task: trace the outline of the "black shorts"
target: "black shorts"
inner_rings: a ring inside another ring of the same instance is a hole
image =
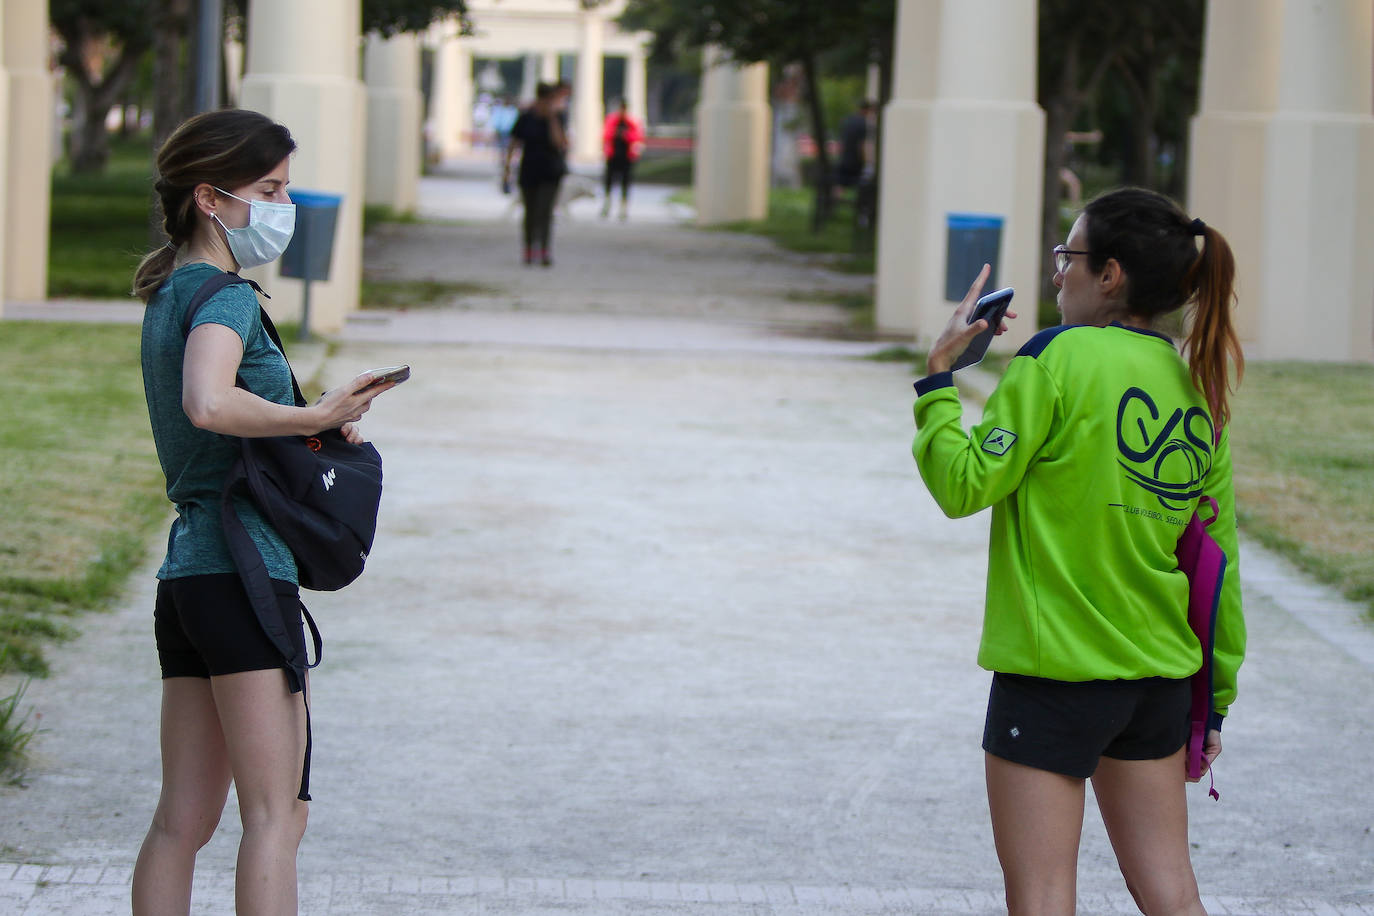
[[[1182,748],[1189,734],[1190,679],[1145,678],[1140,680],[1065,682],[996,672],[992,681],[982,746],[989,754],[1017,763],[1073,777],[1088,778],[1094,773],[1100,756],[1126,760],[1152,760],[1170,756]]]
[[[285,667],[286,661],[263,630],[237,574],[230,573],[202,575],[159,581],[154,614],[156,643],[163,678],[213,676]],[[272,580],[285,630],[298,650],[303,653],[305,645],[298,585],[286,581]]]

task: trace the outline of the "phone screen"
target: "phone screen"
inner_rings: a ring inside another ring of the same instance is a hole
[[[968,323],[972,324],[981,319],[987,320],[989,326],[977,335],[951,367],[952,371],[975,365],[982,360],[1011,303],[1014,292],[1013,288],[1005,288],[981,297],[970,315]]]

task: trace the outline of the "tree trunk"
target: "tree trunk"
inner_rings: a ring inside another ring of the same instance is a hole
[[[185,43],[189,22],[190,0],[163,0],[153,39],[153,73],[154,93],[152,137],[151,142],[154,157],[175,128],[187,115],[185,83]],[[150,206],[149,243],[152,248],[167,240],[162,226],[163,216],[154,191],[152,206]]]
[[[160,16],[154,29],[153,48],[154,115],[152,144],[155,153],[172,131],[188,114],[186,86],[187,66],[185,47],[189,22],[190,0],[163,0]]]
[[[1060,211],[1061,171],[1066,163],[1065,139],[1077,107],[1070,98],[1061,93],[1050,99],[1046,107],[1046,141],[1043,178],[1042,221],[1042,268],[1041,299],[1054,298],[1056,290],[1052,280],[1055,270],[1050,249],[1060,242]]]
[[[1106,49],[1099,49],[1102,54],[1088,78],[1080,83],[1081,58],[1080,37],[1074,35],[1064,48],[1064,60],[1055,89],[1044,105],[1046,112],[1046,139],[1042,207],[1042,269],[1041,296],[1045,299],[1055,298],[1056,289],[1053,283],[1054,267],[1051,248],[1063,241],[1059,224],[1060,174],[1066,162],[1065,138],[1079,112],[1112,62],[1113,54]]]
[[[805,84],[805,93],[809,111],[813,138],[816,148],[815,198],[812,221],[812,232],[819,232],[829,218],[832,201],[832,177],[824,110],[821,97],[817,64],[814,53],[809,51],[802,55],[801,63]]]
[[[74,173],[101,172],[108,162],[109,146],[105,124],[108,113],[134,77],[139,59],[145,48],[141,46],[123,47],[114,65],[98,82],[86,69],[81,52],[88,35],[64,36],[65,46],[60,61],[72,75],[76,88],[73,104],[73,126],[69,151],[70,167]]]
[[[1126,160],[1123,177],[1125,183],[1155,189],[1157,178],[1155,164],[1156,157],[1155,126],[1157,115],[1157,88],[1153,73],[1155,67],[1150,60],[1142,60],[1139,69],[1123,62],[1118,68],[1131,102],[1130,121]]]

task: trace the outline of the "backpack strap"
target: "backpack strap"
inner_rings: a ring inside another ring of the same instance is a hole
[[[282,657],[290,691],[304,693],[307,670],[318,665],[322,657],[322,639],[315,621],[301,602],[300,610],[311,633],[316,661],[310,663],[308,650],[297,653],[286,631],[277,597],[260,551],[234,508],[234,495],[249,499],[245,463],[241,454],[234,461],[222,487],[221,519],[224,532],[235,566],[259,625]],[[255,281],[227,272],[212,276],[203,282],[188,304],[182,326],[183,336],[189,336],[193,319],[201,307],[214,295],[228,286],[244,283],[251,285],[256,292],[266,295]],[[307,739],[298,799],[310,801],[309,778],[313,742],[309,706],[306,700]],[[278,333],[266,311],[259,305],[260,316],[264,329],[285,359],[285,351]],[[293,392],[297,406],[305,406],[305,400],[292,370]],[[241,375],[236,375],[236,385],[249,391]]]

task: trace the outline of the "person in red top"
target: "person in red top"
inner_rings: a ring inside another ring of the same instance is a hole
[[[609,216],[614,182],[619,179],[621,188],[620,219],[625,220],[628,214],[628,198],[633,165],[640,157],[644,144],[643,128],[629,113],[626,101],[622,99],[617,110],[606,118],[603,129],[603,149],[606,162],[605,175],[605,197],[601,214],[603,218]]]

